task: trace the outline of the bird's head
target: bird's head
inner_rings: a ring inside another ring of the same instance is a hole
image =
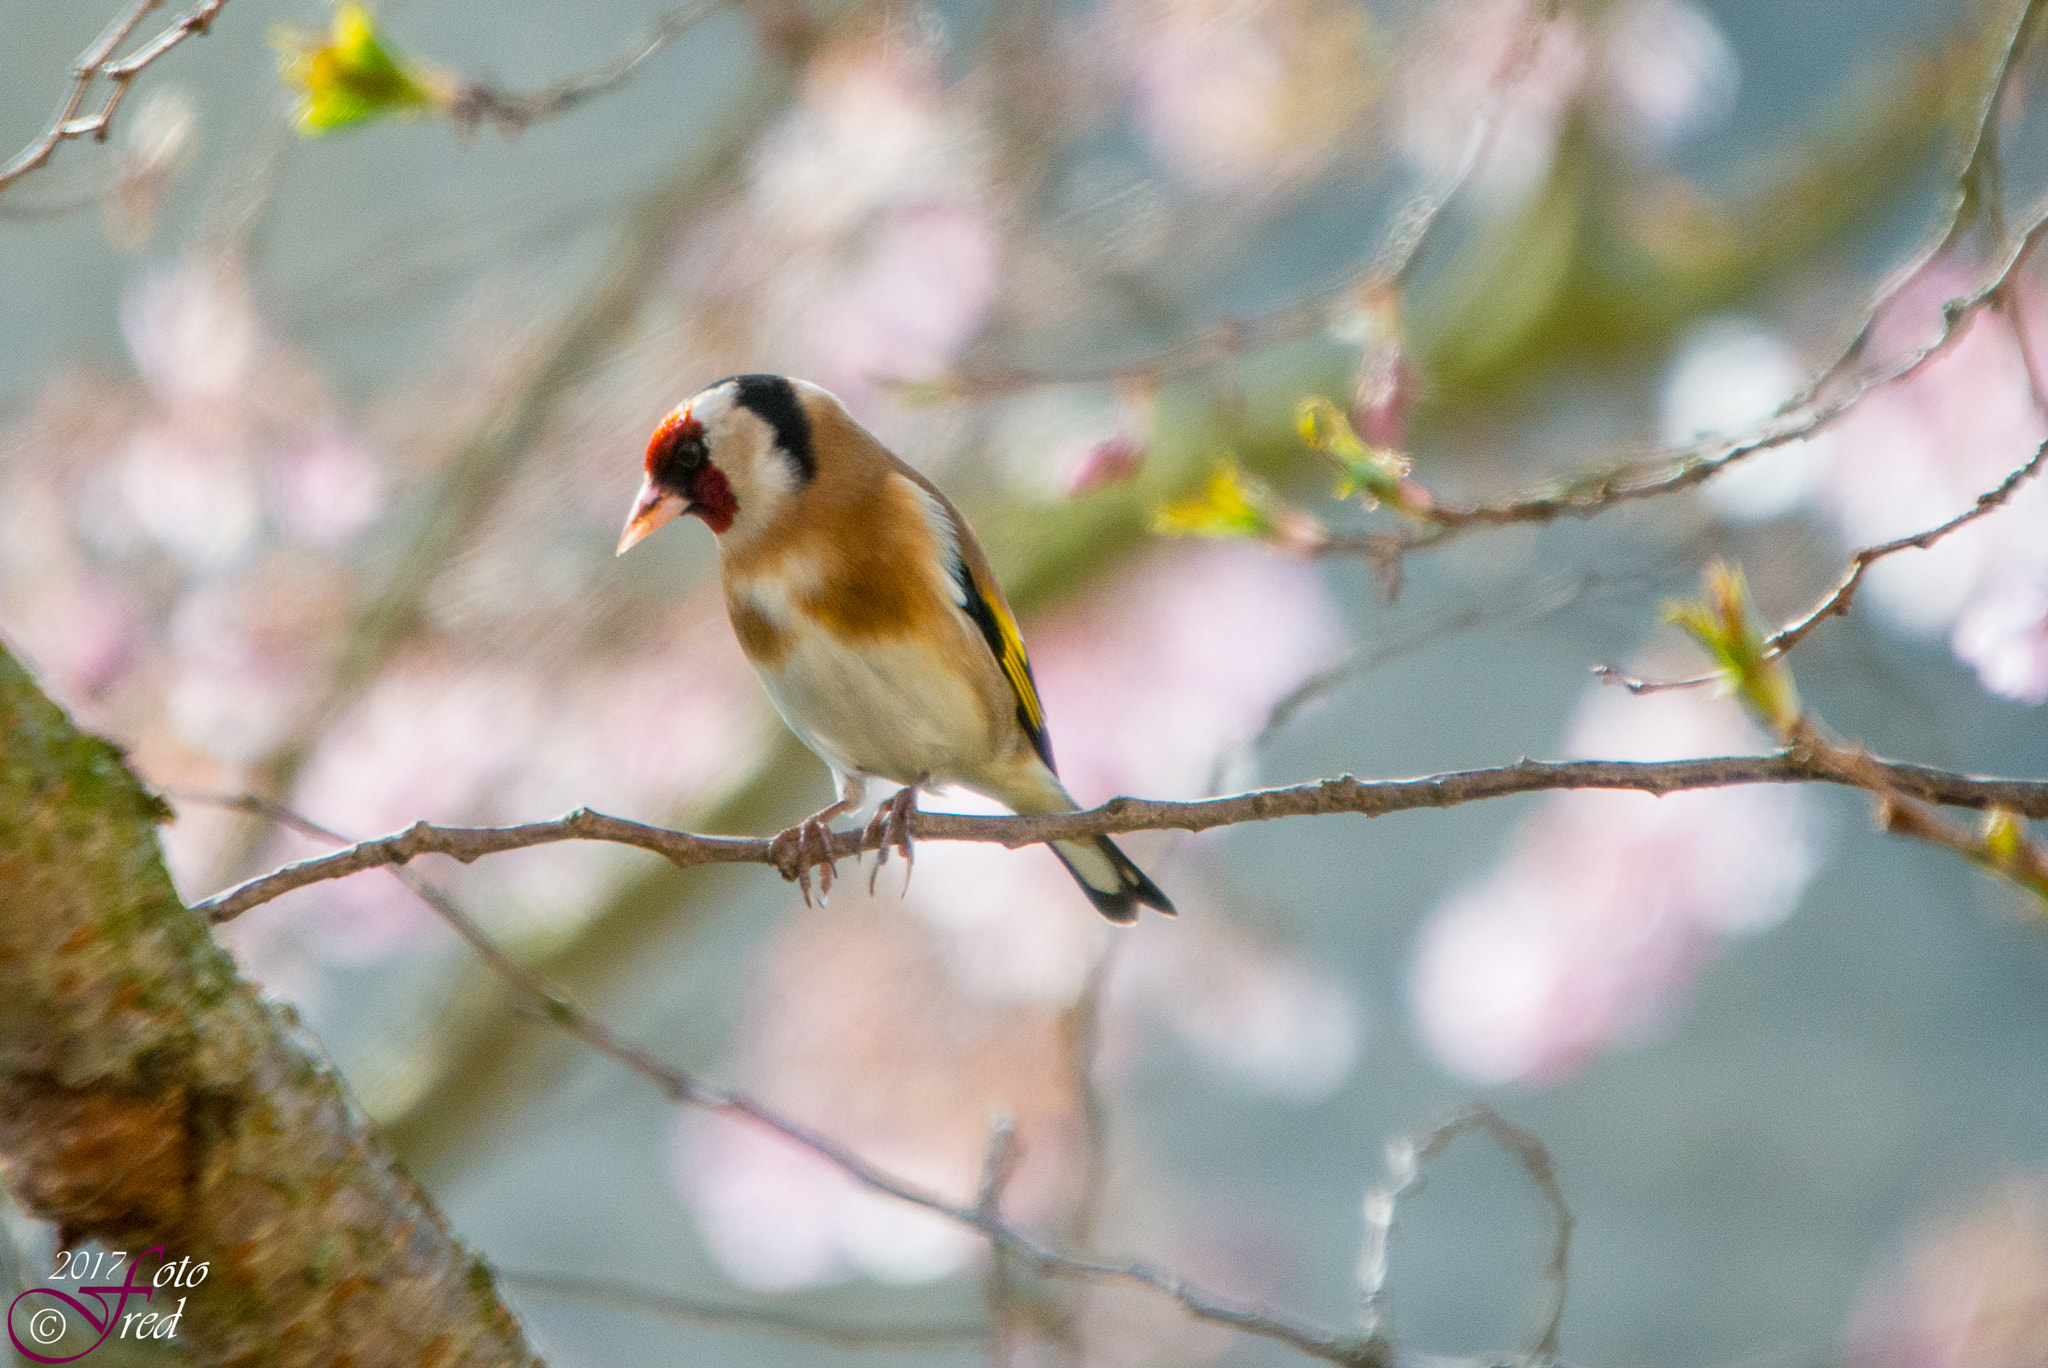
[[[659,527],[685,512],[701,518],[724,541],[744,541],[771,523],[785,500],[812,480],[816,469],[809,404],[837,402],[817,387],[777,375],[743,375],[722,380],[697,394],[663,418],[650,440],[644,463],[645,476],[619,543],[620,555]]]

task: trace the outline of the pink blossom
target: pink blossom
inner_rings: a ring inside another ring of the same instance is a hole
[[[1976,671],[1985,688],[1995,694],[2033,705],[2048,702],[2048,582],[2013,581],[2000,586],[1970,606],[1958,620],[1952,642],[1954,653]]]
[[[50,575],[30,583],[6,616],[8,636],[43,676],[43,683],[56,697],[74,706],[101,693],[126,667],[141,643],[141,622],[132,598],[98,573]]]
[[[819,294],[812,300],[808,372],[856,406],[875,392],[875,380],[934,373],[953,360],[977,332],[995,296],[999,243],[992,221],[979,208],[963,205],[912,205],[883,217],[864,252],[844,269],[817,283]]]
[[[1847,547],[1861,547],[1920,532],[1964,511],[2029,458],[2048,435],[2006,314],[1982,310],[1963,323],[1957,341],[1908,380],[1868,392],[1834,428],[1830,466],[1818,500]],[[2048,481],[2037,476],[2018,487],[2002,507],[1947,536],[1929,550],[1904,550],[1872,565],[1859,600],[1894,628],[1921,635],[1948,634],[1957,656],[1976,669],[1986,690],[2037,704],[2048,690],[2048,668],[2042,662],[2039,598],[2048,582]],[[1974,272],[1945,259],[1930,265],[1904,287],[1872,332],[1869,365],[1892,366],[1937,336],[1944,301],[1970,292]],[[2035,292],[2022,292],[2023,316],[2039,347],[2048,342]]]
[[[1365,1028],[1355,995],[1341,978],[1297,949],[1251,930],[1211,906],[1198,889],[1180,898],[1186,920],[1170,929],[1171,935],[1150,937],[1133,952],[1129,965],[1133,1003],[1164,1022],[1197,1057],[1220,1073],[1256,1091],[1299,1103],[1321,1101],[1348,1077],[1362,1047]]]
[[[1006,1209],[1025,1222],[1055,1218],[1073,1200],[1082,1132],[1059,1012],[1041,1005],[992,1005],[965,997],[947,978],[920,923],[888,901],[878,906],[842,896],[829,908],[801,912],[775,934],[749,998],[734,1071],[753,1092],[880,1166],[958,1201],[970,1199],[997,1113],[1015,1119],[1019,1161],[1006,1192]],[[866,1190],[834,1166],[753,1122],[682,1113],[673,1130],[671,1178],[693,1205],[708,1248],[730,1277],[754,1288],[785,1290],[864,1276],[898,1283],[922,1283],[952,1274],[980,1255],[981,1243],[956,1226]]]
[[[1740,68],[1730,42],[1708,10],[1688,0],[1628,0],[1605,15],[1600,76],[1603,122],[1610,136],[1646,155],[1662,156],[1692,136],[1721,122],[1733,109],[1740,82]]]
[[[1479,114],[1511,79],[1486,159],[1475,172],[1473,189],[1483,201],[1511,205],[1540,185],[1549,173],[1560,134],[1573,107],[1590,107],[1602,132],[1641,155],[1659,156],[1725,117],[1733,105],[1740,73],[1730,44],[1708,11],[1689,0],[1627,0],[1606,10],[1595,24],[1568,7],[1540,27],[1532,56],[1516,77],[1515,63],[1538,17],[1528,0],[1482,0],[1437,6],[1419,35],[1404,70],[1400,90],[1402,147],[1411,162],[1434,176],[1447,174],[1466,158]]]
[[[375,458],[369,451],[333,426],[314,430],[302,444],[280,456],[270,475],[270,506],[272,518],[288,533],[316,545],[332,547],[346,542],[370,525],[383,508],[384,482]]]
[[[1898,1253],[1886,1259],[1866,1284],[1846,1329],[1843,1362],[1854,1368],[2019,1368],[2048,1360],[2048,1183],[2036,1174],[2013,1174],[1973,1200],[1970,1206],[1921,1222]]]
[[[1064,482],[1064,491],[1071,497],[1099,489],[1127,483],[1139,472],[1146,454],[1146,447],[1135,435],[1119,432],[1091,446],[1069,473]]]
[[[1410,983],[1413,1006],[1428,1047],[1447,1070],[1475,1083],[1543,1085],[1572,1075],[1603,1049],[1657,1034],[1682,1010],[1694,977],[1727,937],[1761,931],[1788,914],[1819,866],[1814,824],[1803,794],[1758,787],[1656,796],[1621,792],[1555,794],[1517,831],[1502,862],[1439,904],[1424,925]],[[1647,760],[1755,749],[1761,742],[1732,701],[1689,691],[1644,697],[1596,688],[1583,705],[1566,744],[1570,754]]]
[[[1658,438],[1665,446],[1686,447],[1704,439],[1741,437],[1763,426],[1807,385],[1808,369],[1790,343],[1760,320],[1737,316],[1715,316],[1698,321],[1679,342],[1659,391]],[[1706,497],[1727,515],[1746,523],[1779,517],[1802,505],[1813,495],[1831,460],[1833,434],[1825,429],[1814,437],[1753,454],[1706,485]]]
[[[1131,123],[1160,162],[1203,194],[1242,196],[1278,185],[1329,159],[1361,125],[1376,93],[1363,18],[1354,7],[1302,0],[1118,0],[1104,10],[1103,34],[1088,45],[1104,49],[1129,84]]]
[[[881,32],[836,47],[810,63],[796,109],[762,140],[754,162],[751,193],[756,218],[774,233],[810,243],[829,242],[857,229],[873,215],[902,204],[951,200],[980,187],[984,153],[969,122],[948,117],[938,50],[900,26],[886,26]]]
[[[714,624],[699,600],[655,634],[645,655],[597,661],[566,677],[503,663],[466,661],[423,651],[400,658],[320,741],[301,778],[293,806],[333,828],[358,837],[394,830],[418,820],[476,823],[541,819],[583,804],[659,822],[709,802],[739,779],[770,725],[757,685],[721,620]],[[605,892],[644,865],[644,857],[622,848],[578,844],[505,855],[461,873],[458,886],[495,912],[497,930],[555,932],[602,904]],[[391,954],[430,925],[433,915],[394,881],[360,877],[327,887],[307,917],[310,946],[336,962],[363,962]]]
[[[120,317],[130,352],[139,371],[164,403],[232,400],[251,374],[261,341],[261,330],[245,275],[231,259],[191,255],[171,267],[149,270],[124,297]]]
[[[180,417],[142,427],[130,440],[119,469],[119,485],[126,514],[163,548],[194,568],[218,570],[230,567],[252,551],[261,525],[261,509],[253,464],[239,434],[202,414],[192,411]],[[105,508],[88,499],[78,516],[91,520],[105,517]]]
[[[1029,641],[1037,680],[1046,705],[1061,775],[1082,801],[1099,801],[1118,793],[1192,797],[1204,787],[1218,754],[1258,731],[1272,705],[1300,680],[1331,662],[1341,630],[1334,605],[1313,568],[1246,544],[1179,544],[1120,570],[1113,586],[1030,623]]]
[[[1952,348],[1909,381],[1868,393],[1836,427],[1834,465],[1822,498],[1848,547],[1872,544],[1924,530],[1967,508],[2030,455],[2048,432],[2032,401],[2024,369],[2006,323],[1996,314],[1978,313]],[[2033,480],[2016,492],[2005,508],[1947,537],[1930,550],[1901,552],[1872,567],[1866,582],[1867,602],[1894,625],[1924,635],[1951,625],[1974,597],[2008,574],[2048,570],[2048,482]]]
[[[1276,156],[1285,151],[1289,66],[1262,21],[1277,7],[1178,0],[1127,5],[1122,46],[1131,81],[1133,121],[1167,164],[1198,187],[1211,191],[1228,190],[1272,175]]]
[[[1538,18],[1528,0],[1464,0],[1435,7],[1412,46],[1397,92],[1400,144],[1409,162],[1429,176],[1442,177],[1464,164],[1476,123],[1514,67],[1516,55]],[[1534,52],[1499,112],[1486,158],[1473,175],[1472,194],[1495,205],[1513,204],[1546,179],[1564,119],[1594,68],[1594,40],[1576,10],[1564,9],[1537,34]]]
[[[272,565],[268,574],[199,582],[172,610],[168,633],[172,671],[165,698],[166,715],[177,734],[193,748],[232,763],[249,763],[270,754],[297,726],[312,695],[316,670],[324,661],[323,633],[336,627],[334,585],[321,575],[295,573],[284,565]]]
[[[839,46],[811,64],[797,109],[761,143],[753,168],[746,226],[727,242],[726,257],[746,274],[763,345],[780,357],[775,366],[819,380],[864,415],[879,396],[877,381],[931,373],[948,365],[978,332],[995,298],[1001,236],[991,209],[986,149],[973,111],[943,85],[937,49],[904,29],[886,25],[880,32]]]

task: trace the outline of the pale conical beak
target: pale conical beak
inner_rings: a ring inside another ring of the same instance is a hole
[[[644,480],[633,508],[626,523],[615,554],[622,555],[651,533],[679,515],[685,509],[685,501],[677,495],[658,489],[650,479]]]

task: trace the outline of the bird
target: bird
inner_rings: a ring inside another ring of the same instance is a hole
[[[645,450],[643,479],[618,544],[619,556],[678,516],[695,515],[716,537],[724,596],[735,636],[786,724],[835,776],[836,800],[776,837],[770,852],[785,876],[797,880],[808,904],[810,869],[817,866],[821,895],[829,894],[833,873],[830,820],[862,808],[870,779],[901,786],[876,812],[865,837],[879,842],[870,889],[892,843],[911,861],[909,818],[919,791],[958,784],[1025,815],[1079,810],[1058,776],[1042,705],[1015,617],[969,524],[942,492],[858,423],[835,395],[812,383],[775,374],[742,374],[709,385],[661,418]],[[1134,924],[1142,906],[1173,916],[1173,903],[1106,835],[1048,843],[1095,906],[1111,923]]]

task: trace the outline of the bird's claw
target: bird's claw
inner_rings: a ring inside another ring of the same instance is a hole
[[[836,878],[836,860],[833,854],[833,834],[821,816],[815,815],[779,834],[771,843],[770,856],[783,878],[797,884],[806,907],[812,907],[811,873],[815,868],[818,878],[817,905],[825,905]]]
[[[919,785],[911,784],[901,789],[888,801],[879,806],[863,837],[863,844],[876,843],[876,858],[870,874],[869,892],[872,897],[881,870],[888,860],[891,846],[900,849],[905,867],[904,890],[906,894],[914,860],[914,848],[910,826],[910,815],[915,809],[915,799]]]

